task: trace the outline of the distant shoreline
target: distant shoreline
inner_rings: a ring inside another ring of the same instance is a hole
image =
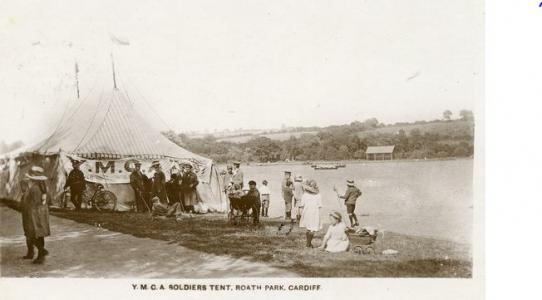
[[[416,159],[405,159],[383,160],[334,160],[324,161],[320,160],[314,161],[296,161],[284,162],[286,161],[268,163],[256,162],[242,162],[241,165],[244,166],[266,166],[289,165],[306,165],[310,166],[310,164],[330,164],[337,163],[352,164],[375,163],[405,162],[420,162],[443,161],[466,160],[473,160],[475,157],[450,157],[446,158],[438,158]],[[217,166],[222,167],[228,165],[228,163],[216,163]]]

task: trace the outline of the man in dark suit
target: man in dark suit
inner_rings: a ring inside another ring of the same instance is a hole
[[[176,173],[172,173],[174,174],[171,174],[170,179],[166,184],[166,189],[168,197],[170,204],[180,202],[180,190],[181,178]]]
[[[83,161],[72,160],[73,170],[69,173],[68,177],[64,186],[65,191],[69,186],[70,190],[71,198],[70,198],[74,205],[76,210],[81,209],[82,199],[82,194],[86,188],[86,184],[85,179],[83,172],[79,168]]]
[[[143,197],[145,186],[143,175],[141,171],[141,164],[138,160],[134,164],[134,168],[130,176],[130,184],[134,190],[135,196],[136,212],[142,212],[146,209],[148,210],[147,206]]]
[[[155,172],[153,177],[153,181],[151,198],[155,196],[157,196],[162,204],[168,204],[168,202],[165,183],[166,185],[166,180],[165,175],[161,169],[161,167],[159,161],[153,161],[152,165],[151,167],[155,169]]]
[[[256,187],[256,182],[251,180],[250,182],[249,180],[249,191],[242,197],[249,203],[250,203],[252,209],[253,223],[255,224],[259,224],[259,214],[261,206],[261,203],[260,194],[257,188]]]

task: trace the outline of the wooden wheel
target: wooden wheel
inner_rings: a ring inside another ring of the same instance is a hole
[[[115,194],[109,191],[102,191],[104,192],[99,192],[95,197],[94,199],[95,205],[98,211],[114,211],[116,207],[117,198],[116,198]]]
[[[355,245],[352,251],[357,254],[363,254],[363,247],[359,245],[356,246]]]
[[[375,254],[375,251],[373,247],[372,246],[369,246],[365,247],[362,251],[362,253],[367,255],[370,254]]]
[[[83,191],[81,199],[83,205],[84,204],[87,209],[91,208],[91,201],[92,199],[95,195],[95,190],[91,189],[87,187],[84,191]]]

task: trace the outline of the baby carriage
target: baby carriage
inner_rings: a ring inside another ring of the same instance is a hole
[[[234,225],[243,224],[248,224],[250,221],[252,216],[251,211],[253,204],[250,198],[244,197],[243,191],[239,189],[228,192],[230,203],[230,207],[228,215],[228,219],[230,223]]]
[[[351,251],[357,254],[375,254],[376,252],[375,247],[375,243],[377,239],[378,235],[378,230],[370,227],[365,227],[355,230],[350,228],[347,232],[351,243]]]

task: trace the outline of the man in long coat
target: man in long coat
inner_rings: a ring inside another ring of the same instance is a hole
[[[21,258],[26,259],[32,259],[34,256],[34,245],[38,250],[38,256],[32,263],[39,264],[44,262],[45,256],[49,253],[45,248],[44,236],[45,237],[50,235],[49,218],[49,214],[47,200],[46,182],[47,178],[43,173],[43,168],[37,166],[33,166],[29,173],[25,174],[26,180],[28,187],[25,191],[21,203],[21,208],[23,228],[26,239],[27,249],[27,254]]]
[[[68,177],[64,186],[65,191],[69,186],[70,190],[71,200],[74,205],[76,210],[80,210],[83,199],[82,198],[83,193],[86,188],[86,184],[85,179],[83,172],[79,169],[80,165],[85,161],[72,160],[73,170],[69,173]]]
[[[154,161],[151,167],[155,168],[155,172],[153,177],[153,181],[151,197],[157,196],[160,200],[160,202],[164,204],[168,204],[166,189],[166,180],[165,175],[161,169],[160,163],[158,161]]]
[[[145,183],[141,169],[141,164],[138,160],[134,164],[134,168],[130,176],[130,184],[134,190],[135,196],[136,212],[142,212],[147,209],[148,210],[146,203],[144,201]]]
[[[197,176],[193,171],[191,165],[188,164],[184,166],[184,170],[181,182],[181,191],[183,195],[182,200],[183,198],[183,204],[187,211],[194,212],[194,207],[198,202],[197,186],[199,183]]]

